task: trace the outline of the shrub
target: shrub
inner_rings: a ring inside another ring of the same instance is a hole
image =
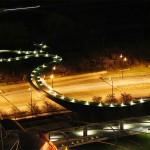
[[[125,93],[121,93],[121,99],[120,97],[121,102],[126,103],[130,103],[133,99],[134,98],[130,95],[132,94],[128,94],[124,92]]]
[[[94,96],[92,99],[92,101],[96,103],[100,103],[102,99],[102,97],[100,97]]]

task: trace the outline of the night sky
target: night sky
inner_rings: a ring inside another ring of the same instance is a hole
[[[52,51],[54,51],[63,55],[64,52],[72,53],[80,51],[83,55],[88,52],[93,51],[104,51],[104,49],[113,48],[112,53],[117,49],[135,49],[138,48],[139,52],[141,48],[149,49],[149,44],[150,40],[149,36],[150,30],[150,1],[123,0],[119,1],[113,0],[71,0],[73,1],[65,0],[30,0],[32,1],[24,0],[0,0],[1,5],[0,16],[0,44],[1,49],[26,49],[32,48],[33,44],[36,43],[44,42],[49,45]],[[6,9],[11,9],[18,8],[40,6],[39,8],[25,10],[7,11],[3,12],[4,8]],[[144,51],[148,52],[148,50]]]

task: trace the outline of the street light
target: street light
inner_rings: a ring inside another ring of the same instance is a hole
[[[55,71],[56,70],[56,66],[53,66],[52,69],[52,71]]]
[[[54,75],[53,74],[50,76],[51,80],[51,85],[53,89],[53,83]]]
[[[33,107],[32,96],[32,92],[31,88],[28,88],[30,92],[30,96],[31,108],[31,114],[33,118]]]
[[[114,98],[114,94],[113,93],[114,89],[112,77],[110,77],[109,80],[111,80],[112,84],[111,83],[112,91],[112,100]]]
[[[123,57],[122,53],[120,56],[122,65],[121,69],[122,73],[122,80],[123,78],[123,63],[127,61],[127,58],[125,57]]]

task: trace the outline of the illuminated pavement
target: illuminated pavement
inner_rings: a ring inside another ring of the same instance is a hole
[[[92,97],[97,96],[101,96],[105,101],[106,95],[111,94],[112,88],[112,81],[108,79],[110,78],[110,73],[109,75],[104,71],[101,72],[89,73],[71,76],[61,77],[54,76],[53,82],[54,86],[54,90],[59,91],[57,92],[61,93],[66,96],[69,97],[85,101],[92,101]],[[31,91],[32,93],[32,99],[34,103],[38,103],[38,104],[41,108],[44,100],[49,100],[49,99],[40,94],[29,85],[29,83],[22,83],[24,84],[8,85],[1,85],[1,90],[5,93],[1,93],[0,100],[1,106],[0,104],[0,108],[2,111],[5,107],[5,111],[10,110],[13,105],[17,106],[20,110],[24,110],[27,109],[28,105],[31,100]],[[119,72],[115,74],[111,74],[111,77],[113,81],[113,88],[114,94],[118,99],[120,96],[120,94],[125,92],[132,95],[134,97],[142,97],[149,96],[150,94],[150,74],[148,73],[139,72],[138,74],[127,74],[124,70],[124,79],[121,78],[121,72],[117,71]],[[2,59],[0,59],[1,62],[6,61],[9,63],[11,61],[17,61],[22,59],[26,59],[34,57],[51,57],[56,61],[60,59],[61,58],[56,55],[52,55],[47,53],[43,55],[43,51],[22,51],[16,50],[15,53],[20,54],[22,53],[26,55],[25,56],[13,58],[8,58],[8,60]],[[51,87],[51,82],[50,75],[45,77],[45,82],[44,79],[39,77],[35,80],[39,80],[39,82],[43,82],[49,90]],[[36,85],[38,84],[34,80],[33,82],[37,87],[41,85]],[[41,68],[45,68],[47,66],[43,65],[42,64]],[[9,52],[9,50],[0,50],[2,51],[0,52],[5,51]],[[36,70],[40,72],[40,67]],[[44,77],[44,74],[40,75]],[[34,72],[36,69],[32,73],[34,74]]]

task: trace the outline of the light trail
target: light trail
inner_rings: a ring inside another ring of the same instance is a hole
[[[41,7],[40,6],[39,4],[38,6],[26,7],[20,7],[16,8],[6,9],[5,8],[1,9],[1,12],[14,11],[22,10],[33,9]]]

